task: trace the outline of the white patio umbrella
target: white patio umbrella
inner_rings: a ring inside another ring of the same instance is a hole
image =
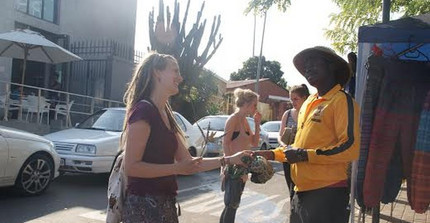
[[[23,30],[17,30],[0,34],[0,57],[7,57],[23,59],[23,68],[21,84],[24,84],[27,60],[55,64],[79,60],[83,59],[76,55],[56,44],[48,40],[42,34],[26,29]],[[20,106],[19,118],[21,118],[21,108]],[[21,87],[21,99],[23,92]]]
[[[10,57],[14,58],[23,59],[23,63],[22,84],[24,84],[25,73],[26,69],[26,64],[27,60],[53,64],[60,63],[68,62],[83,59],[76,55],[56,44],[48,40],[41,34],[27,29],[23,30],[17,30],[5,33],[0,34],[0,57]]]

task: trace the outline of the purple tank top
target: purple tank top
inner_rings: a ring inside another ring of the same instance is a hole
[[[133,107],[128,118],[128,125],[129,125],[140,120],[146,121],[150,126],[151,130],[143,157],[142,156],[142,161],[156,164],[174,164],[174,156],[178,147],[177,139],[174,132],[169,130],[163,121],[159,112],[155,105],[149,101],[145,100],[142,100]],[[176,174],[164,177],[150,178],[128,177],[128,193],[142,196],[147,194],[152,195],[172,195],[176,196],[178,187],[176,178]]]

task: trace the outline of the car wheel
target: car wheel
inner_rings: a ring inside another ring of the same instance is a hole
[[[26,195],[36,195],[41,193],[45,191],[48,187],[51,181],[53,174],[53,165],[49,159],[45,156],[39,154],[35,154],[25,161],[20,171],[16,182],[16,186],[20,191]]]
[[[263,143],[260,148],[260,150],[267,150],[267,145],[264,143]]]
[[[196,149],[192,147],[191,146],[188,150],[190,154],[192,157],[196,157],[197,156],[196,151]]]

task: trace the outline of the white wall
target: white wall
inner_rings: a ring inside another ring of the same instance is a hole
[[[62,0],[60,6],[61,18],[59,20],[62,32],[71,36],[71,42],[82,40],[98,40],[103,39],[112,40],[134,47],[134,43],[136,14],[137,0],[82,0]]]

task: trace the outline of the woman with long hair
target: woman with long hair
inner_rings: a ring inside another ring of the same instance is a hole
[[[176,59],[169,55],[154,53],[150,53],[142,62],[132,77],[124,96],[124,101],[126,105],[126,115],[122,140],[122,144],[125,149],[124,168],[127,179],[127,188],[122,215],[125,223],[131,222],[158,223],[178,223],[178,217],[175,204],[178,186],[175,175],[185,175],[217,168],[225,164],[242,164],[241,158],[250,153],[244,152],[229,156],[210,158],[192,157],[187,150],[183,132],[175,121],[168,99],[179,92],[178,87],[183,80]]]
[[[284,112],[281,121],[281,126],[279,132],[278,142],[280,143],[280,146],[288,146],[283,142],[281,140],[281,138],[284,133],[285,127],[292,128],[292,134],[295,135],[297,128],[297,120],[300,109],[305,100],[307,99],[310,94],[308,88],[305,84],[301,85],[297,85],[292,87],[290,91],[290,98],[292,102],[293,108],[290,109]],[[286,162],[283,162],[284,175],[287,183],[290,194],[290,198],[292,199],[294,192],[294,184],[291,178],[290,171],[290,164]]]
[[[258,99],[258,95],[251,90],[238,88],[234,91],[236,110],[227,120],[225,126],[225,135],[223,141],[224,154],[229,156],[241,151],[250,149],[252,145],[254,147],[258,146],[260,129],[261,115],[257,110]],[[236,212],[239,206],[241,197],[247,178],[247,171],[242,175],[238,174],[240,167],[233,165],[227,165],[223,172],[223,178],[225,191],[224,198],[225,207],[220,218],[220,223],[234,223]],[[255,124],[255,129],[252,131],[247,120],[248,115],[253,115]]]

